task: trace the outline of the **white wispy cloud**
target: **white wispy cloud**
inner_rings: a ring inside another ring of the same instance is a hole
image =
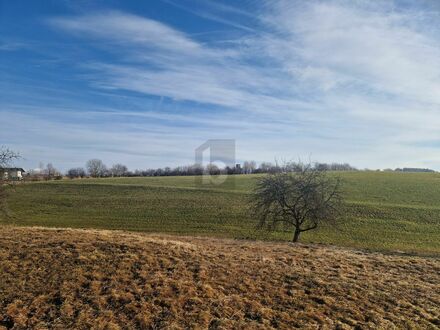
[[[393,2],[379,2],[375,4],[361,1],[347,2],[337,1],[333,2],[315,3],[304,6],[283,6],[283,2],[273,14],[278,18],[279,29],[285,32],[285,37],[275,41],[277,51],[271,51],[271,55],[279,59],[279,63],[287,68],[293,67],[301,78],[309,82],[308,86],[319,93],[319,88],[324,91],[320,93],[329,104],[346,112],[350,118],[359,118],[378,133],[365,133],[372,145],[379,144],[376,148],[381,152],[396,154],[395,150],[406,151],[396,155],[400,162],[415,162],[438,157],[427,152],[429,147],[421,153],[424,157],[416,158],[409,155],[419,155],[422,148],[408,147],[405,143],[429,140],[439,140],[440,136],[437,128],[440,122],[440,26],[432,20],[433,13],[419,9],[396,8]],[[297,57],[297,61],[292,62],[287,59]],[[381,138],[377,139],[379,133]]]
[[[0,40],[0,51],[15,51],[24,48],[26,48],[27,45],[23,43],[19,42],[1,42]]]
[[[333,77],[337,83],[334,87],[351,85],[358,91],[363,89],[378,93],[388,93],[402,97],[429,102],[440,103],[440,52],[438,35],[425,33],[423,25],[430,13],[407,11],[397,12],[382,6],[359,5],[359,1],[355,2],[317,3],[304,7],[299,11],[294,7],[283,8],[275,13],[281,28],[286,32],[287,37],[278,42],[278,56],[283,63],[293,56],[298,56],[300,61],[292,66],[305,70],[305,74],[315,83],[327,85],[328,78]],[[311,68],[325,74],[306,74]],[[439,25],[431,27],[439,29]],[[322,80],[323,75],[327,79]]]
[[[191,13],[207,20],[215,21],[231,27],[240,29],[242,30],[255,32],[255,29],[243,24],[238,21],[233,19],[227,18],[230,15],[237,15],[238,17],[243,16],[247,18],[256,19],[255,15],[245,10],[234,7],[217,2],[198,1],[192,6],[186,6],[175,1],[167,0],[161,0],[166,3],[170,4],[180,9]]]
[[[114,40],[119,43],[126,43],[136,46],[125,50],[124,57],[131,60],[131,64],[89,63],[88,68],[100,73],[94,81],[99,87],[126,89],[153,95],[165,96],[176,99],[225,106],[242,110],[277,112],[281,109],[290,109],[311,106],[291,96],[295,91],[293,84],[286,84],[287,75],[281,72],[281,76],[273,73],[274,67],[258,65],[256,66],[245,63],[253,56],[252,51],[244,41],[234,48],[223,48],[211,47],[192,40],[180,32],[164,25],[146,18],[115,12],[109,12],[105,14],[66,18],[51,19],[51,23],[75,33]],[[147,52],[144,47],[151,48]]]
[[[161,50],[173,50],[178,49],[182,53],[200,53],[200,48],[199,44],[186,37],[183,33],[154,20],[125,13],[114,11],[103,14],[96,14],[77,17],[63,18],[54,18],[50,20],[52,24],[79,34],[87,34],[90,36],[112,39],[118,42],[134,43],[154,49]]]

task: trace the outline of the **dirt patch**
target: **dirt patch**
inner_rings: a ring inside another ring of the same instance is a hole
[[[56,230],[33,228],[1,227],[0,232],[0,329],[18,329],[37,328],[68,329],[197,328],[221,329],[298,328],[412,328],[437,329],[440,323],[440,259],[387,255],[311,245],[295,245],[279,243],[251,242],[204,238],[195,238],[90,230]]]

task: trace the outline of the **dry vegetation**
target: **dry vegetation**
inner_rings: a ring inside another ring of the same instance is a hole
[[[251,242],[205,238],[178,237],[106,231],[1,227],[0,232],[0,327],[17,329],[34,328],[78,329],[179,328],[319,328],[440,328],[440,259],[372,253],[313,245],[293,245],[285,243]]]

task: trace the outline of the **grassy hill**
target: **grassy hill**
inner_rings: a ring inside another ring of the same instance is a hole
[[[196,235],[208,235],[220,237],[281,240],[290,240],[291,232],[268,233],[255,230],[255,221],[248,216],[247,207],[248,194],[255,180],[255,175],[232,176],[224,185],[199,185],[194,177],[117,178],[99,179],[67,180],[19,185],[12,194],[9,203],[14,218],[0,220],[4,224],[49,226],[54,227],[95,228]],[[319,242],[351,247],[387,251],[401,251],[429,255],[440,255],[440,175],[433,173],[402,173],[348,172],[335,174],[343,177],[346,200],[343,214],[336,227],[323,227],[318,230],[305,233],[301,238],[303,242]]]
[[[113,231],[24,228],[1,226],[0,231],[0,329],[202,329],[305,329],[437,329],[440,325],[440,293],[437,286],[440,281],[440,260],[433,258],[387,255],[313,245],[242,241],[212,238],[199,238],[144,234]]]

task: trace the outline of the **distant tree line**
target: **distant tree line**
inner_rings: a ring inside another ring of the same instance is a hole
[[[98,159],[91,159],[86,162],[85,168],[80,167],[72,168],[67,171],[66,176],[70,178],[81,178],[89,176],[94,178],[105,177],[117,177],[134,176],[133,173],[128,170],[127,166],[118,163],[109,168],[104,164],[102,160]]]
[[[298,163],[291,162],[281,165],[268,162],[263,162],[259,165],[254,161],[246,161],[242,164],[236,164],[234,167],[228,166],[221,168],[212,163],[205,166],[197,164],[174,167],[175,168],[168,167],[151,169],[138,169],[133,171],[129,171],[126,165],[120,164],[116,164],[109,168],[104,164],[102,160],[96,159],[90,159],[84,167],[71,168],[66,172],[66,176],[70,178],[75,178],[92,177],[96,178],[103,177],[141,177],[164,176],[194,176],[207,174],[214,175],[226,174],[230,175],[241,174],[275,173],[284,172],[294,172],[299,170]],[[319,171],[354,171],[358,170],[346,163],[333,163],[329,164],[323,163],[314,163],[313,168]]]
[[[267,173],[298,172],[301,168],[297,166],[301,162],[286,162],[282,164],[277,163],[265,162],[258,164],[254,161],[250,160],[234,166],[228,166],[221,168],[212,163],[205,166],[197,164],[184,166],[142,169],[137,169],[131,172],[126,165],[118,163],[108,168],[101,159],[91,159],[85,163],[85,167],[77,167],[69,169],[64,175],[71,179],[90,177],[96,178],[105,177],[142,177],[165,176],[195,176],[207,174],[213,175],[228,174],[226,175]],[[34,170],[29,170],[26,174],[26,179],[31,180],[46,180],[61,179],[63,174],[50,163],[45,166],[40,163],[39,168]],[[323,171],[358,171],[358,169],[347,163],[326,163],[316,162],[310,165],[312,170]],[[391,171],[396,172],[435,172],[434,170],[423,168],[398,168],[394,169],[384,169],[385,172]]]
[[[393,171],[398,172],[426,172],[430,173],[435,172],[434,170],[426,168],[397,168]]]

